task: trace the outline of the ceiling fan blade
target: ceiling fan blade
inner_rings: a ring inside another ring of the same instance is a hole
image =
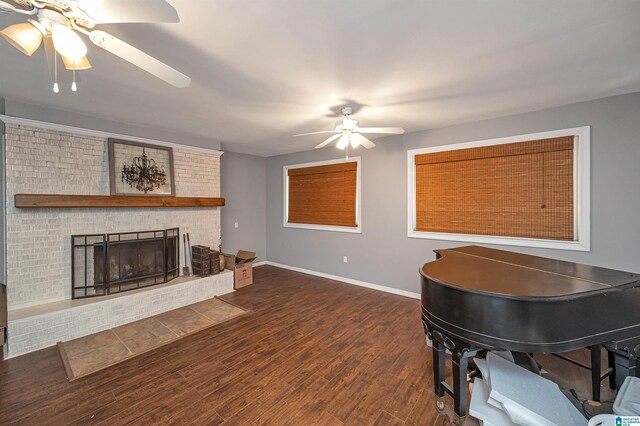
[[[360,145],[361,145],[367,149],[370,149],[375,147],[376,145],[371,141],[364,136],[365,135],[360,134]]]
[[[103,31],[92,31],[90,34],[91,41],[98,46],[131,63],[172,85],[178,88],[184,88],[190,86],[191,78],[183,74],[160,61],[125,42]]]
[[[80,0],[77,3],[79,9],[83,11],[97,23],[176,23],[180,21],[178,14],[174,7],[164,0]]]
[[[16,7],[10,4],[3,1],[0,1],[0,11],[5,12],[14,12],[16,9]]]
[[[321,143],[314,147],[317,149],[323,148],[324,147],[328,145],[328,144],[342,136],[341,134],[337,134],[330,137]]]
[[[329,130],[331,131],[323,131],[307,133],[292,135],[295,137],[301,136],[318,134],[333,133],[338,133],[334,130]]]
[[[33,15],[37,14],[38,10],[38,9],[32,6],[31,7],[33,8],[29,9],[23,9],[15,6],[4,1],[0,1],[0,12],[13,12],[22,14],[27,15]]]
[[[369,133],[390,134],[402,134],[406,131],[401,127],[370,127],[368,128],[360,128],[357,130],[361,133]]]

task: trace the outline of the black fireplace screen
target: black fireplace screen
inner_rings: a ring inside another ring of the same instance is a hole
[[[106,295],[164,283],[176,278],[179,274],[179,227],[165,230],[106,234],[76,235],[72,236],[72,299]]]

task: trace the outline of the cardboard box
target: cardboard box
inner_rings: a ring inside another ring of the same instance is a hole
[[[236,267],[234,273],[234,288],[238,289],[246,286],[252,284],[253,280],[252,263],[247,263],[249,264],[244,264]]]
[[[242,250],[240,250],[235,255],[223,253],[225,260],[225,269],[234,271],[234,288],[237,289],[244,287],[253,283],[253,277],[252,262],[257,258],[256,253]]]

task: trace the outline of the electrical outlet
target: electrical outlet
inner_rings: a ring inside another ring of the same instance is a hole
[[[239,224],[240,223],[236,222],[235,221],[234,226],[236,229],[239,228]]]
[[[347,256],[343,256],[343,263],[348,263],[348,259]]]

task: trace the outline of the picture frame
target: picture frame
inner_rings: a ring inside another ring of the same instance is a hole
[[[175,179],[173,163],[173,148],[111,138],[108,138],[108,146],[110,194],[122,196],[171,196],[175,197]],[[138,173],[144,169],[147,173]]]

